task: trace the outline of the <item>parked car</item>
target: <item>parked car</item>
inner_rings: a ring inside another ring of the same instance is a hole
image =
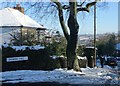
[[[111,58],[107,58],[107,61],[105,63],[106,65],[113,66],[117,66],[117,62],[116,58],[112,57]]]

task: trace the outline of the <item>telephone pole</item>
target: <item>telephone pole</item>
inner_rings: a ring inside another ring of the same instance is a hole
[[[96,65],[96,3],[94,6],[94,68]]]

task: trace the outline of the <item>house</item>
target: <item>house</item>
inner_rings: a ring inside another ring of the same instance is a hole
[[[15,37],[15,34],[13,33],[19,33],[21,40],[21,44],[23,40],[22,38],[23,38],[24,35],[24,38],[29,39],[27,38],[29,34],[30,35],[32,36],[30,37],[34,37],[34,41],[39,41],[39,31],[42,30],[46,30],[46,28],[39,24],[34,20],[32,19],[28,16],[24,14],[24,8],[20,7],[20,6],[18,3],[17,6],[13,8],[5,8],[1,10],[0,11],[0,32],[1,30],[0,35],[0,39],[1,43],[0,44],[6,43],[10,43],[13,37]],[[25,41],[27,41],[26,39]]]

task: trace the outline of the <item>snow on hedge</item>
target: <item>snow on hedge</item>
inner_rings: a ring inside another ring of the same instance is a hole
[[[51,59],[56,59],[60,57],[58,56],[54,55],[49,57],[53,58]]]
[[[27,50],[25,49],[35,50],[44,49],[45,47],[40,45],[28,46],[23,46],[25,45],[21,46],[11,46],[7,44],[2,44],[4,45],[0,45],[6,48],[9,47],[10,47],[16,50],[16,51],[21,50]]]
[[[110,79],[112,83],[111,84],[118,84],[118,75],[110,72],[110,70],[102,68],[81,68],[82,72],[77,72],[72,70],[60,69],[56,69],[52,71],[48,71],[36,70],[37,71],[33,70],[23,70],[11,71],[1,72],[0,75],[2,75],[2,78],[0,80],[1,81],[4,83],[13,83],[28,82],[28,83],[31,82],[57,82],[61,83],[78,84],[106,84],[107,80],[108,82]],[[107,83],[108,84],[109,84],[111,83]]]
[[[87,57],[82,57],[78,56],[77,55],[78,59],[84,60],[82,59],[87,59]]]
[[[68,58],[64,56],[58,56],[54,55],[49,57],[52,57],[50,58],[56,59],[61,57],[64,58]],[[87,57],[83,57],[77,56],[79,60],[80,59],[82,60],[85,59],[86,61]]]
[[[53,55],[49,57],[53,58],[51,59],[63,58],[68,58],[62,55],[60,56]]]

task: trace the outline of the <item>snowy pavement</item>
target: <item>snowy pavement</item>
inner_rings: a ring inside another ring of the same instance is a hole
[[[113,69],[107,66],[104,68],[81,68],[82,72],[77,72],[72,70],[60,69],[56,69],[52,71],[48,71],[36,70],[23,70],[11,71],[1,72],[0,74],[1,76],[0,81],[3,83],[30,83],[47,82],[58,82],[62,84],[64,83],[73,84],[118,84],[118,75],[110,71]]]

